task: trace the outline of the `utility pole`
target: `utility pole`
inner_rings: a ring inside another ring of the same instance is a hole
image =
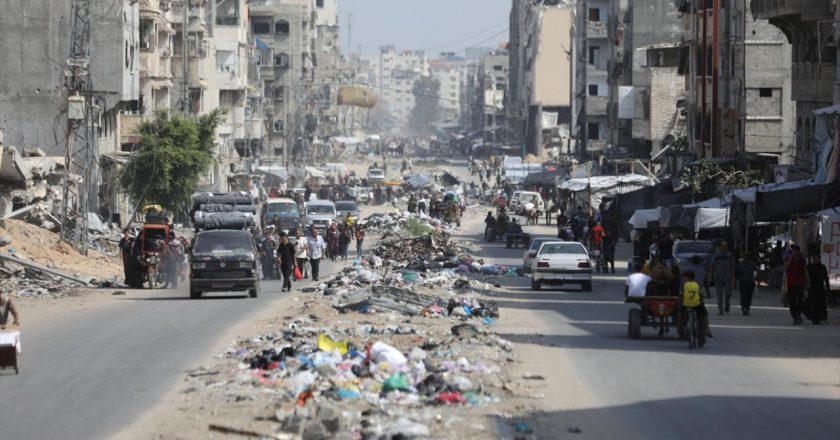
[[[61,239],[71,244],[83,254],[87,254],[89,242],[87,217],[90,210],[90,197],[96,197],[94,180],[98,177],[98,150],[95,126],[97,114],[93,101],[92,81],[90,76],[91,48],[90,10],[91,0],[72,0],[71,48],[64,67],[65,83],[68,93],[68,125],[67,144],[65,154],[65,175],[63,185],[63,193],[61,223]]]
[[[713,158],[719,157],[721,153],[721,122],[720,101],[720,46],[720,0],[713,0],[712,13],[713,26],[712,33],[712,135],[711,139],[712,145],[711,154]]]
[[[189,23],[188,10],[189,6],[188,1],[182,1],[182,30],[181,41],[182,47],[181,68],[180,91],[180,96],[178,104],[179,110],[185,115],[189,115],[191,110],[191,100],[189,88],[189,44],[188,31]]]

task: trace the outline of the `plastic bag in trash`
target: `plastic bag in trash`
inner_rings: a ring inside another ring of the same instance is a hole
[[[395,424],[388,428],[385,434],[390,438],[403,438],[426,437],[430,436],[430,429],[424,425],[413,421],[407,418],[400,418]]]
[[[396,373],[388,378],[383,383],[383,391],[387,392],[394,391],[409,391],[411,387],[408,377],[404,374],[400,373]]]
[[[310,371],[302,371],[293,376],[288,382],[294,390],[294,394],[297,395],[309,389],[314,383],[316,378],[314,374]]]
[[[348,346],[346,341],[334,341],[326,335],[322,334],[318,338],[317,345],[318,349],[325,352],[332,352],[337,351],[343,356],[347,354],[348,350]]]
[[[396,367],[407,363],[406,357],[396,348],[388,344],[381,342],[375,342],[371,348],[371,360],[377,364],[385,362],[392,366]]]
[[[487,275],[500,275],[502,272],[499,268],[498,266],[489,264],[482,267],[482,272]]]

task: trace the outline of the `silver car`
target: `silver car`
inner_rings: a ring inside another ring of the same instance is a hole
[[[534,260],[541,245],[546,242],[553,241],[560,241],[560,240],[549,238],[534,238],[531,242],[529,247],[523,254],[523,268],[525,273],[531,273],[532,269],[532,264]]]

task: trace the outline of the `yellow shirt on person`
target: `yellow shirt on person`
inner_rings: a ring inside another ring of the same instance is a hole
[[[700,306],[702,298],[701,293],[700,286],[697,282],[693,281],[685,281],[683,289],[683,306],[687,308],[691,308]]]

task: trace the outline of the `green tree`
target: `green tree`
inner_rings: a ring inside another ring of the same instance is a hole
[[[440,88],[441,86],[439,81],[430,76],[418,78],[414,83],[412,92],[415,97],[415,105],[409,117],[409,128],[417,134],[426,135],[433,133],[434,129],[433,125],[440,119],[441,113],[441,107],[439,101]]]
[[[741,189],[764,184],[760,171],[749,169],[744,170],[731,166],[722,166],[705,162],[701,162],[686,169],[681,179],[683,183],[689,187],[694,199],[701,198],[719,197],[725,194],[727,190],[736,189]]]
[[[190,196],[196,189],[201,177],[208,171],[214,160],[214,133],[225,111],[218,109],[193,121],[182,116],[165,112],[157,112],[153,119],[143,123],[136,129],[139,140],[137,150],[125,167],[120,180],[121,185],[134,202],[140,204],[158,204],[171,212],[176,212],[188,201]]]

